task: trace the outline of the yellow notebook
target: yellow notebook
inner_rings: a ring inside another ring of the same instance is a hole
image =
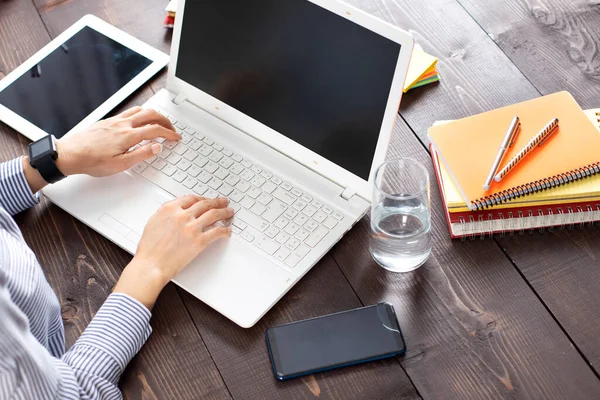
[[[586,179],[574,182],[568,185],[560,186],[550,190],[534,193],[530,195],[515,199],[508,203],[500,204],[494,208],[503,209],[525,206],[538,206],[564,204],[581,201],[600,201],[600,175],[594,175]],[[440,163],[440,177],[444,191],[447,209],[451,212],[466,212],[470,210],[452,179],[448,171],[442,163]],[[600,135],[600,109],[595,109],[591,110],[586,110],[585,113],[593,123]],[[441,125],[452,121],[438,121],[433,125]]]
[[[590,120],[568,92],[557,93],[430,128],[429,135],[431,142],[470,210],[482,209],[495,206],[522,196],[563,185],[600,172],[600,135]],[[514,145],[507,152],[503,166],[511,159],[553,118],[558,118],[560,122],[558,130],[552,137],[527,157],[500,182],[494,182],[488,191],[484,190],[483,186],[509,124],[514,116],[520,116],[522,127]]]

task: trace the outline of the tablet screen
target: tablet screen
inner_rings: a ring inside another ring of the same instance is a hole
[[[0,103],[41,129],[60,138],[74,127],[151,64],[152,61],[127,47],[86,26],[0,93]]]

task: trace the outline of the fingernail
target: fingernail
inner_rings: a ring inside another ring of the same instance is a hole
[[[151,146],[152,153],[155,155],[158,154],[162,151],[162,145],[158,143],[156,143]]]

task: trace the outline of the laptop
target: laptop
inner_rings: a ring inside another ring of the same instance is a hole
[[[180,143],[158,139],[163,145],[163,153],[120,174],[106,178],[73,176],[44,190],[47,198],[133,255],[146,223],[162,203],[191,192],[204,197],[227,196],[236,212],[234,219],[222,223],[232,225],[233,235],[212,245],[174,279],[175,283],[241,327],[250,328],[288,292],[369,210],[372,178],[376,167],[384,161],[400,101],[414,41],[408,33],[336,0],[274,0],[199,2],[179,1],[166,88],[157,93],[144,106],[166,115],[183,137]]]

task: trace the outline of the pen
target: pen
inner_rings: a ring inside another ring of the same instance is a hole
[[[554,118],[526,144],[522,150],[516,155],[513,158],[495,177],[495,181],[499,182],[520,162],[537,147],[541,146],[545,142],[557,131],[559,122],[558,118]]]
[[[486,192],[490,187],[490,185],[507,151],[514,143],[518,134],[521,124],[518,116],[515,116],[511,122],[503,140],[499,149],[495,160],[493,164],[487,179],[486,180],[483,187]]]

